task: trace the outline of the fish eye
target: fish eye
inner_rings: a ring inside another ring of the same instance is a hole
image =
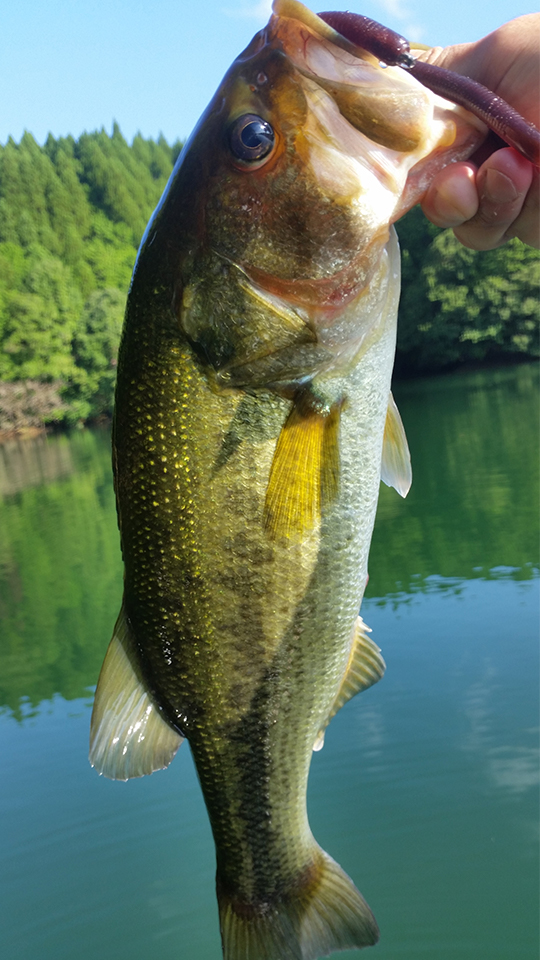
[[[257,115],[247,114],[237,119],[230,128],[229,141],[232,152],[237,159],[249,163],[257,162],[267,157],[273,149],[275,141],[274,131],[269,123]]]

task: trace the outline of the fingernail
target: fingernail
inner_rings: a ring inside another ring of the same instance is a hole
[[[489,169],[486,174],[483,186],[482,196],[489,200],[499,203],[510,203],[518,198],[518,192],[513,182],[508,176],[497,170],[493,169]]]

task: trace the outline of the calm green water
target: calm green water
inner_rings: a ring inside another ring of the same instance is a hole
[[[396,392],[410,442],[415,479],[407,501],[383,487],[371,556],[369,592],[362,611],[389,664],[384,681],[353,701],[332,721],[323,752],[314,756],[309,799],[312,828],[319,841],[354,878],[376,914],[382,933],[380,945],[364,954],[386,960],[537,960],[538,956],[538,524],[538,367],[523,367],[412,384]],[[168,771],[125,784],[108,782],[94,774],[86,760],[91,696],[121,597],[121,568],[109,463],[109,437],[104,431],[0,447],[0,822],[4,836],[0,864],[0,954],[13,960],[220,960],[219,937],[213,888],[214,858],[205,810],[186,744]]]

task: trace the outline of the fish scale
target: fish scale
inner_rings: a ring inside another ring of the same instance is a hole
[[[291,886],[315,856],[305,803],[311,748],[338,690],[367,573],[367,545],[377,503],[381,441],[389,388],[389,373],[383,382],[378,374],[382,359],[393,356],[395,315],[390,309],[387,329],[347,380],[332,379],[333,393],[347,392],[348,404],[341,421],[343,447],[340,495],[319,529],[303,542],[270,542],[263,531],[262,511],[275,438],[249,444],[245,438],[223,467],[214,468],[241,398],[216,396],[189,354],[169,345],[165,354],[155,353],[156,331],[143,339],[136,327],[138,375],[129,379],[144,386],[145,404],[138,416],[131,391],[116,404],[116,475],[135,477],[138,464],[147,463],[151,479],[132,486],[126,507],[121,506],[122,540],[128,580],[133,566],[132,586],[125,600],[128,618],[135,632],[145,634],[143,656],[152,669],[151,687],[159,692],[162,711],[189,738],[216,840],[220,884],[246,903],[267,900]],[[259,599],[256,603],[248,566],[254,557]],[[271,394],[259,397],[259,408],[277,405]],[[122,350],[122,365],[132,349],[126,337]],[[358,463],[374,462],[372,469],[358,473]],[[290,404],[281,403],[283,424]],[[171,542],[171,527],[179,546]]]
[[[186,146],[141,244],[128,301],[119,359],[114,426],[114,468],[125,575],[124,601],[97,686],[91,733],[91,762],[107,777],[125,779],[168,766],[184,737],[189,741],[209,815],[216,848],[216,881],[224,960],[311,960],[335,950],[372,945],[378,938],[377,922],[352,881],[314,840],[307,817],[306,794],[312,750],[321,748],[327,723],[347,700],[382,677],[385,664],[358,617],[381,476],[404,496],[410,485],[410,464],[404,430],[390,393],[399,288],[399,250],[391,222],[419,197],[433,164],[467,155],[484,135],[478,124],[430,94],[396,68],[384,69],[350,51],[334,30],[293,0],[276,0],[275,15],[233,65]],[[369,139],[382,109],[385,115],[384,144]]]

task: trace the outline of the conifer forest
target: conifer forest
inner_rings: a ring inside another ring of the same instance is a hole
[[[147,222],[160,196],[183,145],[136,136],[130,146],[116,124],[110,135],[103,130],[74,137],[50,138],[40,147],[29,133],[0,147],[0,433],[57,422],[66,426],[109,418],[112,410],[117,353],[127,291],[137,249]],[[478,253],[462,247],[450,231],[437,230],[416,207],[397,226],[402,249],[403,278],[395,374],[401,378],[435,373],[466,364],[538,357],[540,253],[515,240],[493,251]]]

